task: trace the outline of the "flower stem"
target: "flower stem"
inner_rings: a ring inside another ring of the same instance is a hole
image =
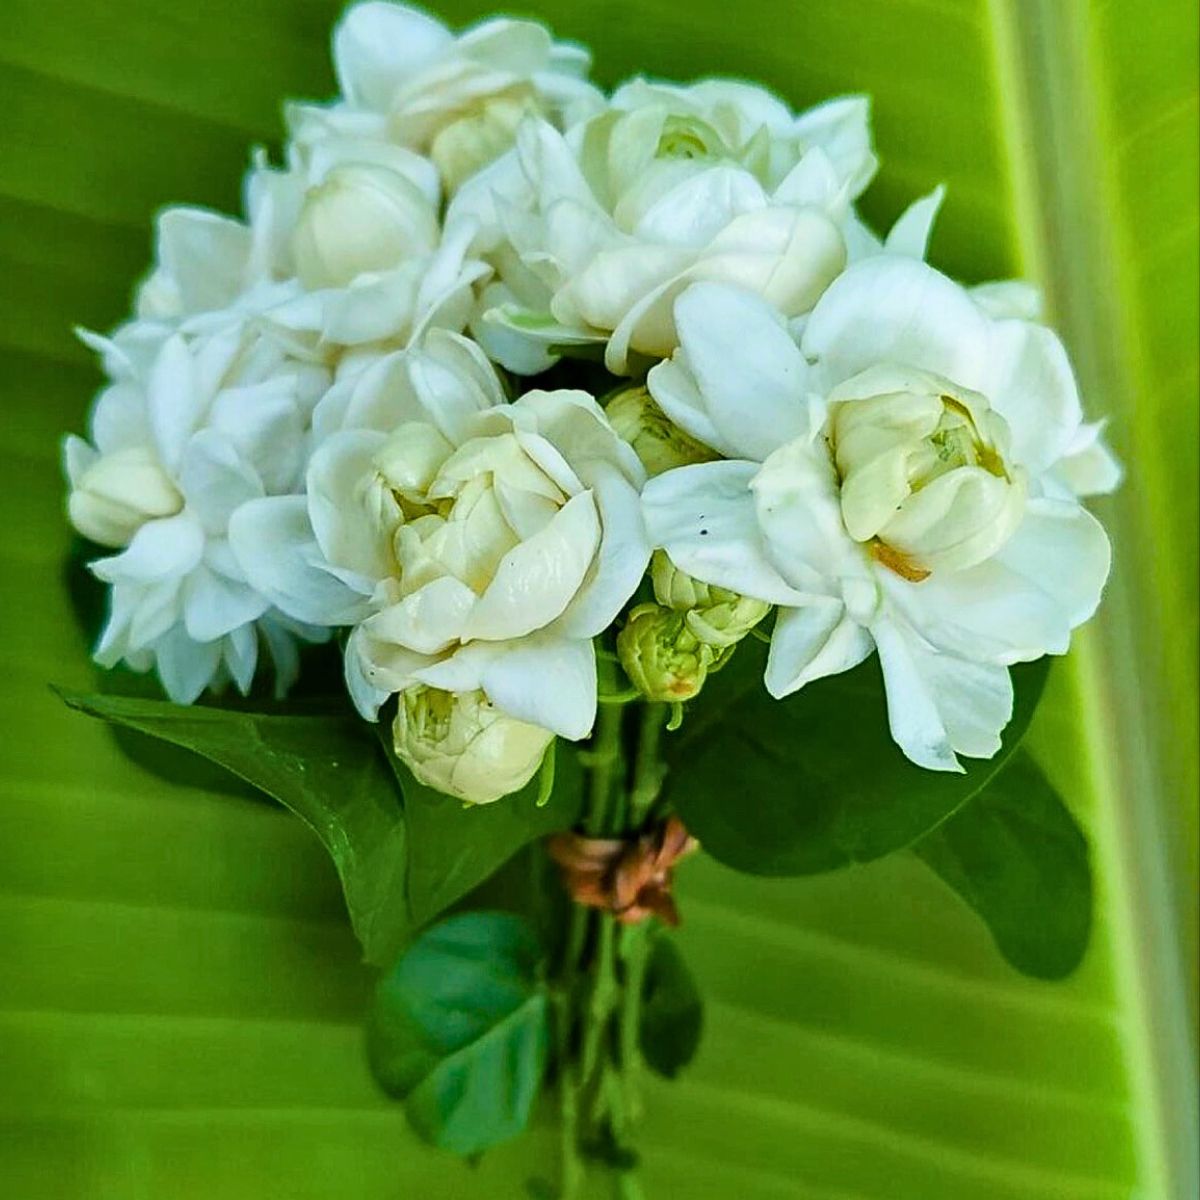
[[[570,1061],[571,1032],[574,1020],[574,1000],[571,991],[560,989],[556,994],[556,1045],[560,1067],[559,1091],[560,1095],[560,1200],[577,1200],[584,1178],[584,1167],[579,1151],[579,1106],[578,1085],[574,1066]]]
[[[646,924],[622,925],[611,912],[590,910],[576,903],[572,908],[560,973],[558,1039],[562,1125],[562,1200],[578,1200],[584,1172],[581,1148],[610,1139],[626,1153],[641,1111],[640,1080],[642,1063],[639,1040],[642,996],[651,931]],[[644,830],[659,800],[664,770],[658,749],[669,706],[633,701],[624,694],[619,665],[601,651],[597,664],[601,696],[626,703],[603,703],[599,708],[594,737],[586,753],[588,788],[582,825],[589,838],[618,837]],[[616,1169],[614,1183],[619,1200],[644,1200],[635,1165]],[[636,712],[638,722],[632,770],[626,772],[622,740],[625,712]]]
[[[668,706],[661,703],[647,703],[642,706],[633,780],[629,801],[628,824],[633,829],[640,829],[652,811],[661,790],[665,769],[659,758],[659,747]]]

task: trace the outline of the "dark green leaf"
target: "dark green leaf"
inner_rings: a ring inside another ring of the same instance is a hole
[[[409,833],[408,903],[414,924],[421,925],[439,915],[505,864],[521,847],[537,839],[571,827],[578,821],[582,799],[582,772],[577,756],[562,747],[556,756],[554,786],[547,803],[538,807],[538,775],[519,791],[487,805],[466,805],[418,782],[405,765],[392,753],[387,722],[380,722],[379,733],[403,794]]]
[[[543,953],[528,923],[511,914],[470,912],[454,916],[422,933],[380,983],[368,1025],[368,1054],[376,1079],[389,1094],[405,1099],[408,1118],[419,1134],[433,1144],[461,1155],[473,1155],[519,1134],[525,1128],[546,1068],[549,1037],[547,993],[538,978]]]
[[[701,994],[676,944],[666,934],[660,934],[653,939],[643,988],[642,1011],[639,1038],[642,1055],[651,1069],[668,1078],[674,1078],[693,1058],[699,1045],[703,1024],[703,1011]]]
[[[964,774],[927,771],[909,762],[890,737],[879,665],[872,659],[852,671],[812,684],[785,701],[772,700],[760,682],[766,647],[750,639],[740,647],[727,668],[715,676],[676,737],[667,741],[669,794],[684,822],[712,855],[733,868],[762,875],[809,874],[871,860],[912,844],[977,794],[1004,765],[1026,731],[1049,669],[1046,660],[1011,668],[1016,699],[1002,749],[990,761],[963,759]]]
[[[164,701],[62,692],[63,700],[75,709],[196,752],[273,796],[307,823],[330,852],[341,880],[351,920],[368,961],[380,965],[391,962],[412,929],[405,896],[406,838],[404,816],[395,785],[369,725],[355,717],[336,713],[300,716],[170,704]]]
[[[1060,979],[1076,968],[1085,952],[1091,927],[1092,889],[1086,837],[1038,766],[1027,754],[1019,753],[964,807],[916,845],[915,852],[985,920],[1003,956],[1022,973],[1045,979]]]

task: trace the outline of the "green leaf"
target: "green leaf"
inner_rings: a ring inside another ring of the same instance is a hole
[[[785,701],[772,700],[760,684],[765,647],[751,640],[741,645],[728,667],[714,678],[713,692],[695,721],[686,720],[676,740],[666,742],[670,765],[666,788],[682,819],[708,852],[728,866],[762,875],[809,874],[869,861],[912,844],[978,793],[1004,765],[1028,727],[1048,670],[1046,661],[1011,668],[1017,700],[1000,752],[989,761],[963,759],[963,774],[927,771],[909,762],[891,739],[878,663],[870,661],[848,673],[813,683]]]
[[[413,922],[417,927],[433,919],[488,878],[524,846],[540,838],[569,828],[578,821],[582,799],[582,769],[575,753],[559,746],[554,765],[554,785],[547,801],[539,806],[539,779],[537,775],[519,791],[487,805],[466,805],[420,783],[392,751],[387,721],[378,726],[381,741],[404,798],[404,810],[408,827],[406,896]]]
[[[659,933],[652,941],[644,982],[639,1042],[645,1062],[660,1075],[672,1079],[693,1059],[700,1042],[703,1025],[703,1006],[700,991],[675,942],[667,934]]]
[[[368,961],[380,965],[391,962],[412,928],[404,888],[407,839],[401,800],[369,726],[354,716],[333,713],[305,716],[251,712],[203,706],[179,706],[163,701],[61,691],[62,699],[76,710],[146,734],[204,756],[269,794],[301,818],[316,834],[331,855],[341,880],[349,914]]]
[[[1092,884],[1085,836],[1042,771],[1026,753],[1018,753],[972,800],[914,847],[916,853],[984,919],[1004,956],[1021,972],[1043,979],[1060,979],[1075,969],[1084,955],[1091,927]]]
[[[477,1154],[519,1134],[526,1126],[546,1068],[549,1040],[548,993],[539,981],[543,951],[528,924],[512,914],[471,912],[454,916],[422,933],[380,982],[368,1024],[368,1056],[377,1081],[390,1094],[403,1099],[410,1123],[426,1141],[464,1156]]]

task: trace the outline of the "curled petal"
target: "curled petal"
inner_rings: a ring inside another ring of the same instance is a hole
[[[768,692],[776,698],[783,698],[814,680],[849,670],[867,657],[874,645],[871,635],[847,614],[841,601],[830,597],[815,597],[803,607],[781,610],[775,625],[764,679]]]
[[[669,471],[649,481],[643,493],[643,509],[651,544],[665,549],[675,565],[696,578],[771,603],[793,605],[803,602],[805,595],[788,584],[770,560],[759,529],[751,483],[758,471],[758,463],[728,461],[688,466]]]
[[[521,637],[545,626],[562,614],[581,586],[600,544],[601,529],[596,505],[590,490],[572,497],[541,531],[507,551],[468,619],[462,637],[498,640]]]
[[[372,580],[360,580],[356,589],[330,571],[313,534],[304,496],[269,497],[244,504],[230,519],[229,542],[243,574],[258,592],[292,619],[316,626],[351,624],[365,616]]]

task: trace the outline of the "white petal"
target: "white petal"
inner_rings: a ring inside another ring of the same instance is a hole
[[[368,508],[370,487],[377,474],[374,464],[375,456],[387,441],[386,435],[369,430],[351,430],[334,435],[314,452],[307,471],[308,509],[313,534],[325,557],[331,564],[375,581],[388,576],[390,565],[387,532]]]
[[[1040,321],[1043,316],[1044,306],[1042,294],[1036,286],[1023,280],[1003,280],[977,285],[970,289],[970,295],[977,305],[988,315],[994,318],[1018,318],[1029,321]]]
[[[187,511],[174,516],[148,522],[139,529],[123,553],[93,562],[91,569],[98,578],[110,583],[122,582],[149,583],[178,578],[192,569],[200,560],[204,547],[205,535],[199,521]]]
[[[477,413],[504,402],[505,398],[502,387],[490,362],[475,343],[460,335],[443,330],[430,330],[422,347],[409,354],[408,369],[417,397],[428,414],[452,443],[459,444],[466,439],[471,422]]]
[[[360,715],[371,722],[377,720],[379,708],[384,704],[392,693],[388,688],[378,686],[368,677],[368,668],[364,656],[364,636],[361,625],[351,633],[344,650],[344,676],[351,699]]]
[[[215,398],[208,417],[208,426],[226,436],[247,464],[253,466],[267,492],[274,494],[293,490],[301,471],[304,455],[304,419],[296,396],[297,380],[293,377],[277,376],[262,383],[223,389]]]
[[[610,625],[637,588],[645,572],[651,553],[638,492],[615,467],[598,463],[588,477],[599,510],[602,532],[600,549],[580,589],[555,627],[569,638],[590,638],[599,634]]]
[[[945,186],[939,185],[932,192],[909,205],[893,225],[885,240],[884,250],[889,253],[923,260],[926,256],[933,225],[945,197]]]
[[[182,595],[181,579],[169,579],[158,583],[143,586],[135,585],[129,589],[134,595],[132,618],[128,629],[128,646],[130,651],[145,650],[169,629],[178,623],[181,615]]]
[[[1038,475],[1065,455],[1082,421],[1082,409],[1072,369],[1060,339],[1048,328],[1021,320],[993,321],[991,332],[991,375],[981,390],[1007,422],[1012,432],[1011,458]]]
[[[1096,610],[1111,566],[1111,547],[1105,529],[1087,510],[1074,503],[1042,498],[1029,501],[1025,518],[1014,535],[996,556],[1000,563],[1042,589],[1058,604],[1070,627],[1074,628],[1090,618]]]
[[[990,352],[990,324],[962,287],[920,261],[884,254],[855,263],[830,285],[810,315],[800,346],[808,358],[817,360],[829,387],[879,362],[930,370],[958,384],[988,394]]]
[[[1104,421],[1080,426],[1066,454],[1054,467],[1054,473],[1075,496],[1088,496],[1110,494],[1120,485],[1124,472],[1120,462],[1103,437]]]
[[[1046,653],[1065,653],[1069,643],[1070,625],[1060,605],[1034,580],[1026,578],[994,559],[964,571],[937,573],[919,583],[907,582],[882,566],[876,573],[889,601],[928,642],[944,651],[997,665],[1032,660]]]
[[[796,118],[794,130],[804,144],[821,148],[835,166],[840,177],[846,180],[851,199],[860,194],[871,180],[878,165],[872,147],[870,121],[870,98],[863,95],[849,95],[832,99],[807,110]]]
[[[351,7],[335,29],[333,41],[334,64],[340,89],[348,100],[368,108],[387,111],[396,92],[409,78],[431,64],[452,39],[448,29],[434,18],[413,8],[374,0]]]
[[[684,350],[677,350],[671,359],[660,362],[651,369],[647,377],[647,387],[656,403],[679,428],[706,446],[716,448],[723,439],[708,411],[706,402],[698,387]]]
[[[246,624],[234,629],[222,640],[222,661],[239,692],[244,696],[248,694],[254,675],[258,657],[258,643],[257,632],[253,624]]]
[[[787,333],[780,315],[760,297],[741,289],[718,284],[700,283],[692,285],[675,303],[676,323],[681,343],[715,429],[722,440],[713,446],[729,457],[763,461],[777,446],[808,432],[808,409],[804,399],[808,372],[807,364]]]
[[[751,483],[757,522],[768,559],[792,586],[807,592],[827,592],[829,581],[867,575],[862,549],[851,540],[845,529],[834,470],[823,438],[810,442],[800,438],[780,448],[761,466]]]
[[[936,701],[939,713],[953,748],[957,753],[971,758],[990,759],[1001,749],[1001,733],[1011,719],[1014,695],[1008,668],[926,652],[921,657],[920,668]]]
[[[274,609],[260,621],[257,628],[262,633],[272,664],[275,676],[274,695],[276,699],[283,699],[299,677],[300,657],[296,636],[277,619],[278,613]]]
[[[368,619],[364,626],[365,634],[373,640],[391,643],[428,655],[440,653],[461,638],[466,620],[476,602],[476,597],[469,587],[452,577],[447,576],[433,581]]]
[[[266,611],[269,603],[249,585],[232,580],[202,564],[188,576],[183,591],[184,618],[187,634],[196,641],[210,641],[223,637],[241,626],[254,621]]]
[[[692,175],[660,197],[638,218],[632,231],[635,236],[648,242],[678,245],[702,246],[739,215],[765,207],[766,198],[761,186],[747,170],[728,164],[720,164]],[[627,228],[618,207],[615,218],[622,227]],[[622,199],[636,196],[637,186]]]
[[[933,770],[962,771],[954,751],[972,758],[991,758],[1001,747],[1000,735],[1012,716],[1013,692],[1007,667],[979,663],[928,649],[917,636],[886,619],[873,627],[885,678],[890,726],[895,740],[911,761]]]
[[[446,657],[432,661],[418,667],[413,673],[413,679],[429,686],[449,691],[472,691],[481,688],[485,670],[494,660],[519,643],[478,641],[462,646]]]
[[[869,633],[848,616],[841,601],[830,597],[817,597],[803,607],[780,610],[773,633],[764,679],[768,692],[777,699],[787,696],[814,680],[849,670],[865,659],[874,645]]]
[[[182,337],[174,336],[164,344],[155,362],[147,388],[148,411],[156,445],[163,463],[172,470],[178,466],[185,445],[199,423],[205,399],[193,360]]]
[[[142,387],[134,383],[119,383],[102,390],[97,396],[88,421],[92,441],[101,453],[107,453],[129,447],[154,445],[154,435],[151,428],[146,396]]]
[[[223,534],[234,511],[242,504],[263,495],[263,487],[255,471],[241,459],[235,448],[216,430],[205,428],[191,438],[184,451],[179,473],[179,483],[189,509],[201,523],[208,534]]]
[[[902,630],[889,620],[879,620],[872,627],[885,682],[889,723],[893,739],[911,761],[927,769],[954,772],[964,771],[954,753],[946,727],[939,713],[935,696],[920,669],[923,653],[913,635]]]
[[[329,572],[313,533],[304,496],[270,497],[244,504],[230,520],[229,541],[240,568],[254,588],[286,614],[298,621],[321,626],[352,624],[367,614],[367,598],[373,581],[362,581],[362,588],[355,590]]]
[[[169,697],[177,704],[192,704],[210,683],[220,666],[222,645],[219,640],[203,643],[192,640],[181,626],[176,626],[161,638],[155,647],[155,657],[158,674]]]
[[[599,405],[588,393],[577,390],[560,389],[553,391],[534,390],[526,393],[514,404],[514,409],[530,411],[536,416],[538,433],[553,445],[567,462],[577,469],[590,461],[612,464],[620,468],[630,482],[639,485],[645,480],[645,471],[631,446],[616,434]]]
[[[71,486],[77,486],[84,472],[98,460],[100,455],[87,441],[71,433],[64,440],[62,446],[63,470]]]
[[[846,246],[839,228],[829,217],[816,209],[776,205],[740,216],[729,224],[709,245],[690,273],[692,278],[732,284],[760,294],[790,319],[808,312],[846,264]]]
[[[805,595],[789,586],[770,562],[759,529],[750,483],[759,469],[756,463],[729,461],[689,466],[666,472],[649,481],[643,493],[643,510],[651,545],[664,547],[674,564],[697,579],[772,603],[794,605],[803,602]]]
[[[483,668],[480,685],[494,704],[513,717],[550,730],[568,740],[580,740],[589,734],[594,723],[597,700],[597,684],[594,649],[590,639],[528,638],[507,644]]]
[[[203,209],[173,206],[162,212],[157,221],[157,252],[162,268],[177,287],[183,311],[189,313],[221,308],[233,303],[244,284],[251,246],[251,231],[242,223]]]
[[[519,637],[541,628],[560,616],[581,586],[599,545],[601,529],[595,502],[590,491],[572,497],[545,528],[504,555],[493,578],[466,622],[463,637],[496,640]]]

